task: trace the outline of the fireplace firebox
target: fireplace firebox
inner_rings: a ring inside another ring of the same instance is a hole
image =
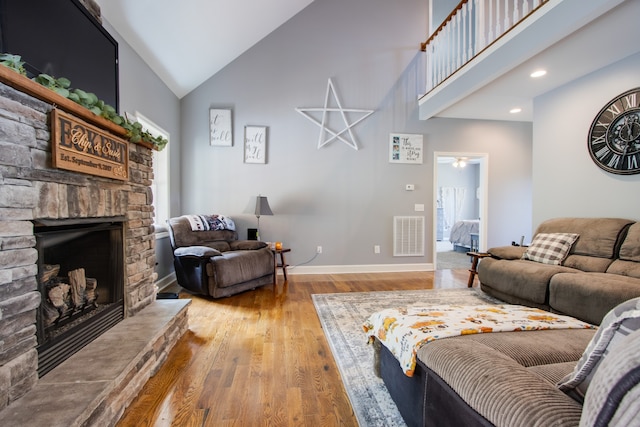
[[[55,220],[38,220],[34,222],[38,260],[38,287],[41,294],[41,302],[37,315],[38,363],[38,375],[41,377],[124,318],[124,242],[123,231],[124,217],[86,218]]]

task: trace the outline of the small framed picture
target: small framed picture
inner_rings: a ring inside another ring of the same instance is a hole
[[[266,162],[267,127],[263,126],[245,126],[244,145],[244,163],[265,164]]]
[[[423,164],[423,134],[404,134],[392,133],[390,134],[389,149],[389,163]]]
[[[210,109],[210,145],[215,146],[233,146],[232,116],[232,110],[228,109]]]

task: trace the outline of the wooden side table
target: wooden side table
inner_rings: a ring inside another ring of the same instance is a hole
[[[469,270],[470,273],[468,281],[468,286],[469,288],[473,286],[474,280],[477,273],[477,267],[480,259],[485,257],[489,257],[490,255],[489,253],[475,252],[472,251],[467,253],[468,256],[472,257],[472,264]]]
[[[277,283],[277,268],[281,268],[283,272],[284,279],[287,280],[287,272],[286,268],[290,265],[286,263],[285,253],[291,252],[291,248],[284,248],[280,249],[271,249],[274,256],[274,284]],[[278,254],[280,258],[280,262],[278,262]]]

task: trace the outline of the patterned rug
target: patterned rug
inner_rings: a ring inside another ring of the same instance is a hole
[[[372,313],[387,308],[416,305],[457,304],[487,304],[500,302],[473,288],[458,289],[410,291],[395,291],[313,294],[312,298],[323,329],[337,364],[354,412],[361,427],[376,426],[406,426],[382,380],[373,373],[373,348],[367,344],[367,337],[362,328],[362,323]]]

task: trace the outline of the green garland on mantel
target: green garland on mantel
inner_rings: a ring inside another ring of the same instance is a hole
[[[93,93],[88,92],[75,88],[71,88],[71,82],[65,77],[55,78],[46,74],[40,74],[31,80],[86,108],[95,114],[104,118],[125,129],[127,137],[130,142],[137,143],[144,141],[150,142],[159,151],[165,148],[168,143],[167,139],[160,136],[155,136],[143,128],[139,122],[133,122],[122,116],[118,115],[114,107],[101,100]],[[0,53],[0,64],[5,66],[15,71],[24,76],[27,74],[21,56],[7,53]]]

